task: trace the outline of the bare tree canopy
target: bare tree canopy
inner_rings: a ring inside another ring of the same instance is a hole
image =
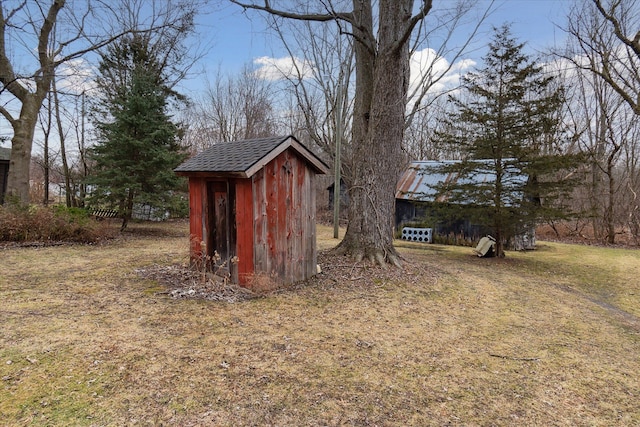
[[[193,19],[194,2],[172,2],[147,2],[140,0],[116,2],[98,0],[82,2],[70,2],[63,0],[15,1],[0,2],[0,95],[9,98],[9,102],[0,105],[0,114],[13,128],[12,147],[7,189],[9,199],[22,203],[29,203],[29,169],[34,135],[40,109],[45,98],[51,89],[53,79],[60,66],[106,46],[125,34],[133,32],[147,32],[151,30],[184,25],[184,20]],[[136,22],[139,26],[129,26],[130,22]]]
[[[570,13],[566,30],[574,44],[573,48],[564,56],[569,59],[578,67],[594,73],[602,79],[630,105],[636,115],[640,115],[640,2],[636,0],[591,0],[577,2]]]
[[[188,143],[190,149],[195,152],[201,151],[216,142],[224,142],[270,136],[274,135],[276,131],[276,120],[273,110],[274,91],[269,82],[258,77],[254,68],[246,65],[237,76],[225,76],[219,71],[212,77],[214,81],[209,83],[198,98],[194,100],[188,112],[187,122],[189,126]]]

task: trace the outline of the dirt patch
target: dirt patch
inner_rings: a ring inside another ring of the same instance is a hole
[[[619,307],[604,300],[604,298],[596,298],[569,286],[556,284],[550,284],[563,291],[589,301],[600,307],[627,324],[633,329],[640,332],[640,318],[637,316],[624,310]]]
[[[325,288],[340,286],[371,288],[386,283],[398,283],[404,281],[410,281],[420,277],[422,281],[431,276],[433,281],[437,281],[437,273],[427,267],[424,263],[420,263],[409,257],[403,258],[403,268],[383,267],[367,261],[356,262],[350,257],[338,254],[330,249],[318,252],[318,263],[321,268],[321,273],[310,279],[307,284],[316,285]]]

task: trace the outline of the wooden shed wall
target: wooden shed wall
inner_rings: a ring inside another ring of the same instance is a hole
[[[254,249],[253,244],[254,238],[253,234],[254,230],[254,213],[253,198],[252,179],[234,179],[236,192],[235,208],[236,230],[237,235],[236,246],[236,253],[238,257],[238,279],[240,284],[246,284],[254,272]]]
[[[315,224],[315,189],[313,185],[314,172],[307,167],[306,162],[291,150],[286,150],[253,176],[254,244],[255,273],[264,273],[286,283],[290,283],[311,277],[315,272],[317,262]]]
[[[204,213],[206,186],[206,179],[197,177],[190,177],[189,182],[190,223],[190,253],[192,262],[202,257],[202,247],[201,242],[205,241],[205,217]]]

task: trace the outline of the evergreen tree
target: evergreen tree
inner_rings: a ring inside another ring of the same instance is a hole
[[[560,196],[572,187],[568,180],[558,178],[558,172],[575,167],[579,160],[573,155],[562,155],[553,148],[558,137],[558,114],[564,103],[563,91],[552,75],[546,75],[538,65],[523,53],[523,45],[511,37],[509,25],[497,29],[484,60],[484,68],[463,78],[463,97],[450,97],[454,111],[444,127],[448,131],[438,134],[439,143],[457,150],[462,160],[448,163],[437,172],[453,174],[456,178],[436,187],[442,199],[448,202],[449,216],[455,215],[454,208],[472,205],[477,223],[488,227],[496,239],[496,256],[504,257],[504,243],[533,225],[542,218],[563,217],[566,211],[557,202]]]
[[[181,181],[172,171],[184,159],[185,155],[179,144],[180,126],[172,121],[168,111],[169,101],[183,99],[169,87],[160,62],[147,38],[135,35],[123,39],[108,48],[100,63],[98,85],[101,97],[96,107],[98,142],[92,150],[94,165],[89,181],[93,187],[92,198],[95,203],[105,203],[118,210],[123,219],[122,230],[131,218],[135,203],[147,204],[153,207],[166,208],[171,192],[179,186]]]

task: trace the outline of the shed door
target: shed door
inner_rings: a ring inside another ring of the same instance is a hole
[[[230,234],[229,230],[230,224],[229,194],[228,189],[228,185],[226,181],[213,181],[208,183],[207,188],[208,210],[208,220],[207,255],[213,257],[215,251],[220,257],[219,263],[226,262],[231,255],[230,246]]]

